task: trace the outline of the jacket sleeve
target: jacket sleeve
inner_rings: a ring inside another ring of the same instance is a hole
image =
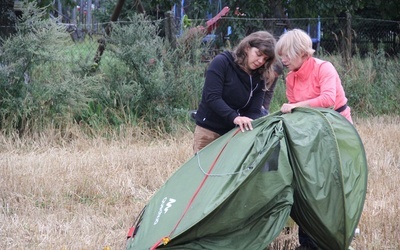
[[[226,102],[222,98],[223,94],[223,90],[225,78],[225,74],[229,65],[229,63],[224,56],[219,55],[212,60],[207,71],[203,92],[204,97],[210,109],[211,109],[221,117],[229,122],[233,123],[233,120],[239,115],[235,110],[228,106]]]

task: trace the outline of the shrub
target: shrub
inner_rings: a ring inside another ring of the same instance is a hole
[[[170,131],[177,121],[181,122],[186,119],[188,110],[197,107],[203,81],[204,65],[201,61],[201,57],[207,46],[201,46],[201,37],[196,34],[186,33],[179,37],[177,48],[172,48],[167,41],[158,35],[158,22],[148,20],[142,15],[134,15],[129,23],[120,23],[113,26],[111,37],[107,41],[107,50],[105,54],[113,59],[106,64],[102,63],[102,70],[104,74],[104,80],[109,88],[108,103],[103,103],[109,107],[112,103],[115,108],[127,114],[132,114],[132,118],[142,121],[151,128]]]
[[[65,51],[71,49],[69,36],[64,27],[48,19],[42,18],[46,15],[43,10],[38,9],[34,4],[29,4],[17,26],[17,33],[5,40],[0,51],[0,129],[7,131],[16,130],[21,133],[29,131],[40,131],[50,126],[62,128],[71,123],[75,114],[80,112],[86,105],[92,93],[96,91],[96,86],[93,85],[93,77],[83,77],[79,74],[74,73],[70,62],[66,60]]]

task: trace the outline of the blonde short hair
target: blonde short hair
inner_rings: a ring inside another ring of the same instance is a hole
[[[312,47],[312,41],[310,37],[307,33],[300,29],[295,29],[288,31],[281,36],[276,44],[275,49],[276,54],[280,56],[285,55],[291,60],[297,57],[301,57],[305,55],[309,56],[313,55],[315,51]]]

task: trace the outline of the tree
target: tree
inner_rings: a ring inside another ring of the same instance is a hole
[[[400,21],[400,2],[398,1],[373,1],[371,0],[364,5],[366,6],[362,9],[357,11],[356,14],[361,17],[367,18],[380,19],[391,20],[395,20]]]

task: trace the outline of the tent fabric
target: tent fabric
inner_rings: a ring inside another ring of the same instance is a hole
[[[343,117],[335,111],[327,109],[296,108],[293,113],[285,114],[278,112],[253,121],[253,130],[243,133],[238,129],[234,129],[207,146],[182,165],[164,184],[149,201],[135,226],[135,234],[127,240],[127,249],[264,249],[280,234],[290,216],[315,240],[320,249],[348,249],[361,215],[365,199],[367,184],[367,163],[362,142],[355,128]]]
[[[295,181],[294,205],[292,211],[292,217],[318,244],[321,249],[346,249],[350,244],[359,220],[365,199],[367,184],[367,163],[362,142],[355,128],[347,122],[345,118],[336,112],[322,112],[318,114],[329,123],[318,123],[317,112],[312,118],[308,115],[303,117],[304,123],[307,120],[313,124],[310,128],[319,133],[305,133],[297,128],[301,118],[297,117],[298,121],[286,118],[285,123],[286,138],[290,144],[290,158],[298,167],[292,168]]]

